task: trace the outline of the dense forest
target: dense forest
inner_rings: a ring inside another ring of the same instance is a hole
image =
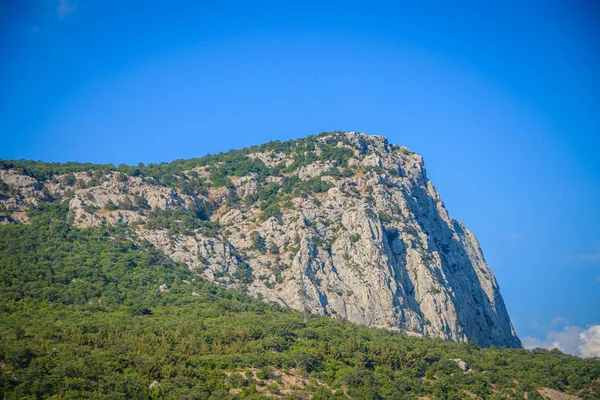
[[[237,291],[226,290],[193,274],[183,264],[175,263],[141,239],[126,226],[105,226],[80,229],[68,223],[68,205],[58,200],[30,208],[31,224],[9,224],[0,227],[0,392],[5,399],[61,398],[66,399],[168,399],[306,398],[407,399],[514,398],[541,398],[535,388],[550,387],[588,399],[600,399],[600,361],[567,356],[558,351],[488,348],[406,336],[401,333],[355,325],[338,319],[304,314],[260,301]],[[467,363],[462,370],[456,358]]]

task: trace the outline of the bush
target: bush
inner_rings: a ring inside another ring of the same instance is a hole
[[[257,231],[253,231],[251,235],[252,243],[252,247],[256,250],[263,253],[267,250],[266,246],[266,242],[264,238]]]
[[[104,204],[104,209],[110,211],[118,210],[120,208],[111,200],[110,200]]]

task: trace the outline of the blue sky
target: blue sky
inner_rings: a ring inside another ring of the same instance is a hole
[[[466,223],[479,239],[488,262],[495,273],[518,334],[529,343],[582,354],[576,338],[593,333],[600,322],[600,18],[600,8],[595,1],[507,1],[491,6],[485,2],[268,2],[5,0],[0,5],[0,158],[82,161],[137,164],[195,157],[276,139],[287,140],[329,130],[350,130],[382,135],[423,155],[431,177],[451,214]]]

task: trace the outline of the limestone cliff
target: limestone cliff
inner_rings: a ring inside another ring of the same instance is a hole
[[[427,176],[422,158],[406,148],[388,143],[384,137],[353,133],[335,132],[284,143],[277,142],[221,155],[163,165],[123,169],[120,173],[113,167],[54,174],[45,179],[7,162],[1,171],[0,223],[27,223],[26,209],[40,202],[58,200],[68,201],[73,224],[83,227],[105,224],[126,224],[137,241],[144,239],[207,279],[298,310],[342,318],[358,323],[457,341],[471,341],[483,346],[519,347],[521,343],[514,332],[496,281],[484,258],[476,238],[463,224],[449,216],[437,191]]]

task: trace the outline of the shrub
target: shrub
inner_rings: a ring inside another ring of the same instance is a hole
[[[264,238],[256,231],[255,231],[251,233],[252,247],[256,250],[260,252],[266,252],[267,248],[266,247],[266,242]]]
[[[112,211],[117,210],[120,208],[111,200],[107,200],[109,201],[105,203],[104,208],[105,210]]]

